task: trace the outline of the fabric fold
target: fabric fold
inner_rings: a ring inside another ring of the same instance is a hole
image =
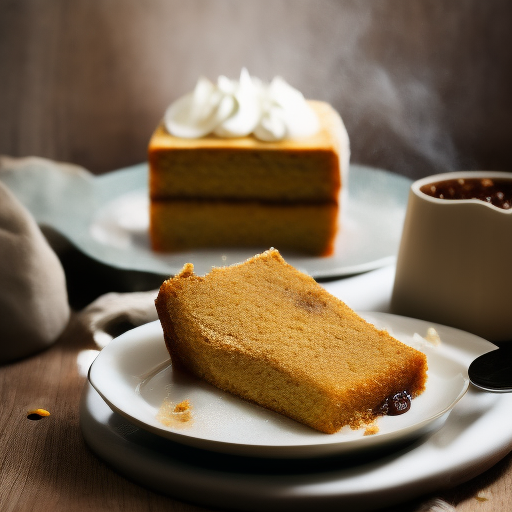
[[[35,353],[51,345],[60,335],[68,323],[70,312],[67,294],[65,273],[57,256],[48,243],[32,216],[8,188],[0,182],[0,252],[2,260],[0,267],[0,363],[6,363]]]

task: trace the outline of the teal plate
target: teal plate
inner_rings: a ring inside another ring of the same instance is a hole
[[[97,176],[82,170],[65,170],[49,165],[36,165],[26,168],[23,173],[4,171],[0,178],[32,213],[40,225],[47,225],[59,232],[85,254],[103,263],[117,268],[169,275],[177,273],[185,263],[192,262],[198,275],[208,273],[213,266],[224,266],[242,261],[268,248],[196,250],[163,255],[155,253],[150,249],[148,233],[148,167],[146,163]],[[399,244],[411,182],[408,178],[383,170],[351,164],[348,186],[342,199],[341,228],[336,240],[335,253],[329,257],[309,257],[282,251],[284,258],[292,265],[315,278],[333,278],[369,271],[395,262]]]

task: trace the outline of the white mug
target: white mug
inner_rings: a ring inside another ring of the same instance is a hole
[[[502,172],[467,171],[440,174],[420,179],[411,185],[406,215],[398,257],[391,307],[392,312],[405,316],[415,317],[459,328],[495,342],[512,341],[512,208],[504,209],[478,199],[452,199],[432,197],[421,191],[421,187],[446,180],[466,180],[472,178],[501,179],[512,180],[512,173]]]

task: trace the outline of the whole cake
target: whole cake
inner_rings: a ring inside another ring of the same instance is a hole
[[[345,425],[356,428],[370,422],[377,416],[384,413],[383,406],[391,396],[404,392],[413,399],[425,389],[427,363],[425,354],[407,346],[368,323],[312,279],[286,263],[277,250],[272,249],[237,265],[214,269],[204,277],[194,275],[192,264],[186,264],[180,273],[162,284],[155,304],[163,329],[165,342],[173,364],[184,368],[221,389],[285,415],[322,432],[333,433]]]
[[[326,102],[306,101],[300,93],[276,77],[268,87],[250,77],[244,69],[238,83],[223,78],[217,86],[204,79],[199,81],[194,92],[180,99],[169,108],[149,143],[150,234],[153,250],[164,252],[207,247],[270,247],[316,255],[332,255],[338,226],[340,194],[349,163],[349,143],[347,133],[338,113]]]

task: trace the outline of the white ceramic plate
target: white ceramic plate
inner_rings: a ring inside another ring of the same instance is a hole
[[[144,271],[165,275],[176,274],[186,262],[194,262],[196,273],[201,274],[209,272],[212,266],[221,266],[242,261],[269,247],[260,247],[244,250],[202,250],[163,255],[156,254],[150,249],[148,235],[148,172],[147,163],[95,177],[87,172],[64,172],[52,166],[36,166],[26,169],[24,173],[3,173],[1,177],[31,212],[40,224],[46,224],[60,232],[84,253],[102,262],[117,268]],[[337,237],[335,255],[327,258],[308,257],[282,252],[283,256],[291,264],[316,278],[343,276],[371,270],[394,262],[397,254],[411,181],[405,177],[382,170],[351,164],[349,176],[348,196],[344,202],[342,229]]]
[[[451,410],[468,389],[467,367],[470,361],[461,361],[452,347],[481,339],[464,332],[436,325],[444,342],[436,347],[422,339],[431,323],[380,313],[369,313],[363,315],[380,328],[385,328],[404,343],[415,347],[427,354],[429,369],[427,386],[424,393],[413,400],[411,410],[400,416],[378,418],[379,433],[364,437],[364,429],[352,430],[347,427],[332,435],[323,434],[280,415],[243,401],[202,381],[173,370],[164,344],[160,323],[154,322],[128,332],[111,342],[100,354],[91,367],[89,377],[90,382],[111,408],[139,426],[156,434],[180,443],[217,452],[249,456],[290,458],[324,456],[382,447],[391,443],[405,441],[441,427]],[[178,426],[166,427],[157,418],[158,410],[166,398],[175,404],[187,398],[192,405],[192,420]],[[482,353],[489,350],[487,343],[482,341]]]

